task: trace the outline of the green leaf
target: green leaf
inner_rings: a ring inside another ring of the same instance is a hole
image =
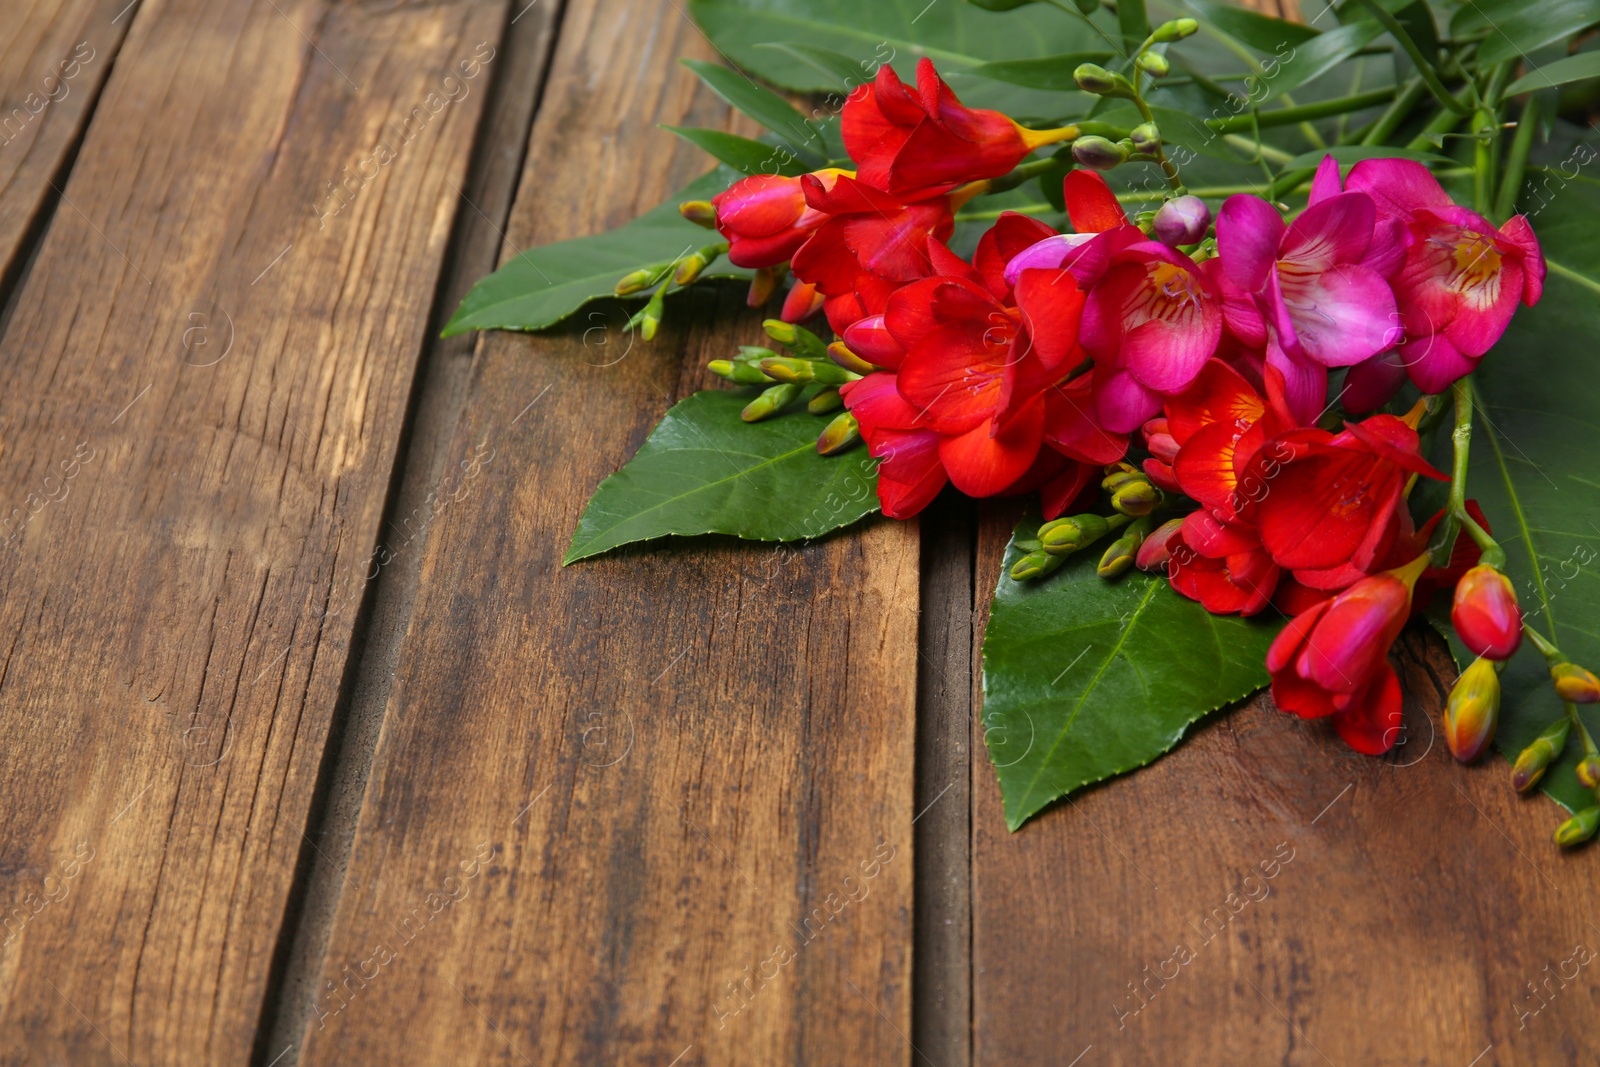
[[[1112,53],[1104,51],[1092,52],[1076,52],[1032,59],[1001,61],[981,64],[969,72],[975,76],[1036,89],[1058,91],[1075,91],[1077,87],[1072,73],[1083,63],[1103,64],[1112,58]]]
[[[488,329],[539,330],[557,323],[591,300],[612,296],[615,283],[627,272],[643,267],[667,264],[714,239],[712,233],[680,217],[677,206],[681,201],[710,199],[742,176],[726,168],[718,168],[688,186],[667,202],[620,228],[599,234],[538,247],[521,253],[475,285],[444,329],[443,336]],[[701,278],[750,278],[752,271],[732,266],[724,256],[706,269]]]
[[[1482,69],[1506,60],[1527,58],[1527,54],[1547,45],[1563,40],[1581,30],[1600,22],[1600,0],[1543,0],[1530,4],[1522,0],[1491,0],[1481,4],[1465,6],[1452,21],[1452,31],[1457,30],[1458,24],[1466,31],[1487,28],[1488,32],[1479,48],[1475,62]]]
[[[1127,54],[1133,55],[1148,36],[1151,29],[1144,0],[1118,0],[1116,6],[1120,30],[1127,47]]]
[[[587,558],[626,544],[673,535],[727,534],[756,541],[803,541],[850,524],[877,510],[876,463],[862,447],[831,458],[817,454],[816,438],[830,420],[799,411],[746,425],[738,414],[750,398],[740,392],[702,391],[672,407],[626,467],[601,482],[583,515],[563,564]]]
[[[1086,785],[1144,765],[1171,749],[1194,721],[1261,688],[1269,681],[1263,658],[1278,627],[1267,622],[1214,615],[1172,590],[1164,578],[1133,572],[1114,582],[1096,576],[1097,550],[1082,552],[1041,583],[1018,583],[1009,578],[1010,567],[1021,554],[1016,543],[1036,535],[1037,518],[1019,524],[1008,547],[983,644],[983,718],[986,741],[1000,781],[1008,827],[1014,830],[1047,804]]]
[[[1557,60],[1540,66],[1512,82],[1505,91],[1505,97],[1546,89],[1573,82],[1600,77],[1600,51],[1591,51]]]
[[[877,65],[870,61],[859,61],[831,50],[793,43],[767,43],[754,46],[760,50],[769,50],[786,54],[792,57],[821,74],[830,83],[816,91],[842,91],[847,93],[864,84],[871,82],[875,76]]]
[[[1121,52],[1120,42],[1103,29],[1093,29],[1081,18],[1049,5],[1035,4],[1004,12],[990,11],[956,0],[771,0],[689,0],[689,12],[721,54],[773,84],[798,91],[829,91],[839,87],[833,73],[820,73],[815,64],[761,45],[770,42],[793,42],[845,56],[871,76],[882,64],[893,63],[904,78],[920,56],[931,57],[946,77],[984,62],[1035,58],[1102,48]],[[976,106],[997,106],[992,100],[980,98]]]
[[[1282,63],[1273,66],[1270,57],[1263,65],[1268,86],[1267,100],[1289,92],[1327,73],[1366,47],[1383,34],[1383,29],[1376,21],[1364,20],[1330,30],[1296,46]]]
[[[1600,440],[1600,378],[1593,355],[1593,339],[1600,334],[1600,248],[1594,240],[1593,220],[1600,215],[1600,185],[1585,177],[1567,180],[1558,175],[1520,205],[1531,218],[1550,263],[1546,291],[1535,309],[1520,308],[1504,338],[1487,354],[1473,380],[1480,399],[1471,450],[1468,496],[1479,499],[1496,537],[1508,554],[1507,569],[1529,623],[1554,639],[1568,657],[1592,669],[1600,666],[1600,474],[1594,462],[1594,443]],[[1526,641],[1501,674],[1502,706],[1496,745],[1511,758],[1563,712],[1551,686],[1542,657]],[[1581,746],[1573,735],[1562,760],[1547,771],[1540,785],[1568,809],[1593,803],[1593,794],[1581,789],[1573,774]],[[1600,730],[1600,706],[1590,705],[1582,713],[1592,733]]]
[[[810,170],[822,167],[828,162],[821,136],[802,114],[780,96],[754,82],[744,73],[709,62],[685,58],[679,61],[697,74],[706,85],[731,106],[747,115],[775,134]]]
[[[667,125],[667,129],[700,148],[720,161],[747,175],[762,173],[797,176],[808,172],[809,168],[798,160],[786,147],[774,146],[720,130],[690,127],[679,127]]]
[[[1455,164],[1453,159],[1439,154],[1381,145],[1345,145],[1310,151],[1302,154],[1281,166],[1280,173],[1288,173],[1298,170],[1316,168],[1325,156],[1332,155],[1344,169],[1363,160],[1377,158],[1393,158],[1413,160],[1426,163]]]
[[[1240,42],[1261,52],[1283,54],[1288,49],[1317,37],[1320,32],[1309,26],[1272,17],[1239,7],[1210,0],[1188,0],[1187,6],[1208,24]]]

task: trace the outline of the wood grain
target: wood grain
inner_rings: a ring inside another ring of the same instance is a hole
[[[433,296],[483,96],[456,65],[487,62],[507,16],[504,4],[337,4],[298,0],[147,0],[124,45],[64,194],[75,210],[57,212],[0,345],[0,491],[9,539],[0,558],[0,719],[7,742],[0,752],[0,896],[10,917],[0,957],[0,1063],[244,1063],[252,1053],[293,878],[307,848],[303,832],[341,686]]]
[[[138,5],[119,0],[13,0],[4,10],[5,34],[0,40],[0,307],[4,303],[26,255],[31,236],[37,232],[66,179],[63,172],[79,140]]]
[[[1399,660],[1407,695],[1405,739],[1391,758],[1375,759],[1350,752],[1330,729],[1279,713],[1264,695],[1208,721],[1167,758],[1050,809],[1008,835],[992,769],[974,761],[974,1036],[977,1062],[1110,1064],[1517,1065],[1591,1062],[1599,1044],[1592,1028],[1600,993],[1589,966],[1569,982],[1556,975],[1580,946],[1600,953],[1600,930],[1591,925],[1594,852],[1561,853],[1548,841],[1559,811],[1549,801],[1513,794],[1503,760],[1464,770],[1453,761],[1433,729],[1452,670],[1438,641],[1407,633]],[[979,536],[978,614],[982,619],[1014,515],[988,514]]]
[[[726,289],[670,305],[667,327],[652,345],[626,337],[616,308],[548,337],[488,336],[482,341],[467,409],[455,438],[462,497],[434,520],[417,604],[391,696],[302,1063],[444,1064],[903,1063],[908,1061],[917,570],[915,529],[888,523],[797,549],[703,541],[642,549],[562,569],[558,559],[596,482],[623,463],[672,401],[704,382],[703,361],[757,335],[759,319]],[[678,8],[637,0],[591,0],[569,4],[509,233],[509,250],[618,225],[654,205],[705,167],[703,157],[648,128],[654,121],[728,127],[729,115],[675,60],[712,53]]]

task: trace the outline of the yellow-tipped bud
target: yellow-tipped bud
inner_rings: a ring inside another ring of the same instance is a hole
[[[1590,671],[1571,663],[1560,663],[1550,668],[1550,675],[1556,691],[1562,700],[1578,703],[1593,703],[1600,702],[1600,680]]]
[[[712,202],[703,200],[683,202],[679,207],[680,215],[687,220],[708,229],[716,228],[716,208]]]
[[[1600,806],[1591,806],[1580,811],[1560,825],[1555,832],[1554,837],[1555,842],[1564,847],[1571,847],[1585,842],[1592,838],[1600,828]]]
[[[1444,730],[1449,750],[1460,763],[1472,763],[1487,751],[1496,731],[1501,695],[1499,679],[1494,661],[1479,658],[1466,668],[1451,691],[1444,717]]]
[[[1121,575],[1133,566],[1138,548],[1142,542],[1142,538],[1130,535],[1125,535],[1111,543],[1104,553],[1097,567],[1098,576],[1105,579],[1113,578]]]
[[[1576,773],[1581,784],[1590,789],[1600,788],[1600,756],[1589,756],[1580,762]]]
[[[1106,534],[1112,528],[1105,518],[1091,513],[1076,516],[1064,517],[1043,524],[1038,531],[1038,537],[1044,551],[1053,554],[1066,555],[1093,542]]]
[[[803,388],[801,384],[783,383],[769,387],[750,402],[741,412],[741,420],[748,422],[759,421],[776,414],[798,398]]]
[[[821,455],[833,455],[846,449],[860,440],[859,426],[854,416],[848,412],[843,412],[830,422],[818,437],[817,450]]]
[[[777,268],[763,267],[754,272],[746,300],[747,306],[754,308],[761,307],[768,303],[776,290],[780,276]]]
[[[731,382],[738,384],[770,384],[773,380],[764,373],[757,364],[741,360],[715,360],[708,363],[708,369],[713,373]]]
[[[648,270],[640,269],[631,272],[623,276],[614,286],[614,293],[618,296],[627,296],[640,292],[654,284],[660,273]]]
[[[1518,792],[1526,792],[1536,785],[1549,765],[1559,756],[1566,743],[1570,722],[1564,714],[1518,755],[1513,768],[1512,785]]]
[[[1118,488],[1113,493],[1111,501],[1113,508],[1123,514],[1136,517],[1148,516],[1164,499],[1162,492],[1147,480],[1130,480]]]
[[[828,345],[827,354],[832,361],[839,366],[860,375],[865,375],[880,369],[875,365],[870,363],[854,353],[841,341],[836,341]]]
[[[720,256],[727,246],[723,245],[709,245],[697,250],[680,260],[674,279],[677,285],[684,286],[691,284],[698,279],[706,268]]]
[[[1060,567],[1065,560],[1064,556],[1051,554],[1042,550],[1031,552],[1017,560],[1010,572],[1012,579],[1018,581],[1029,581],[1044,577]]]
[[[843,400],[837,388],[830,388],[824,390],[807,402],[807,411],[818,416],[836,411],[843,406]]]

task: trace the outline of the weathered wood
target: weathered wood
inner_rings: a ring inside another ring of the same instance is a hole
[[[248,1059],[295,872],[307,848],[303,832],[340,689],[434,292],[484,94],[477,90],[506,18],[505,4],[352,5],[315,2],[171,0],[139,10],[64,192],[76,209],[57,212],[0,345],[0,485],[9,539],[0,558],[0,721],[7,741],[0,753],[0,890],[11,923],[0,956],[0,1063],[244,1063]]]
[[[616,308],[548,337],[486,336],[454,447],[462,491],[430,531],[420,594],[393,688],[324,971],[325,991],[307,1022],[304,1063],[907,1063],[918,559],[914,528],[888,523],[797,549],[707,541],[642,549],[562,569],[558,560],[593,486],[628,457],[672,401],[704,382],[703,361],[759,334],[754,313],[737,314],[741,294],[724,291],[676,302],[653,345],[626,336]],[[651,207],[706,166],[702,157],[649,124],[729,125],[728,113],[675,59],[713,54],[679,7],[638,0],[593,0],[569,4],[508,236],[512,250],[616,225]]]
[[[981,758],[974,763],[974,1020],[977,1063],[1120,1064],[1543,1064],[1588,1062],[1598,1045],[1593,1028],[1600,988],[1573,953],[1600,951],[1600,930],[1591,925],[1594,854],[1562,854],[1548,840],[1559,811],[1546,800],[1514,795],[1502,759],[1464,770],[1450,756],[1433,728],[1451,671],[1442,647],[1409,634],[1399,659],[1407,695],[1405,742],[1386,760],[1354,754],[1327,727],[1281,714],[1264,695],[1199,727],[1175,752],[1147,768],[1070,799],[1007,835],[994,773]],[[981,617],[995,583],[1011,516],[990,515],[979,537],[977,597]]]
[[[137,6],[121,0],[18,0],[6,7],[4,37],[0,42],[0,307],[4,304],[27,253],[30,237],[40,228],[64,181],[63,171],[82,134]]]

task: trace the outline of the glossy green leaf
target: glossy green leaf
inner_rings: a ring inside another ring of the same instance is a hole
[[[1037,583],[1018,583],[1008,573],[1020,553],[1015,542],[1034,536],[1036,519],[1020,523],[1008,547],[983,644],[983,720],[989,753],[999,777],[1008,826],[1014,830],[1050,802],[1094,782],[1143,766],[1174,747],[1194,721],[1261,688],[1269,681],[1263,657],[1279,625],[1212,614],[1172,590],[1166,579],[1134,571],[1115,581],[1103,581],[1094,572],[1099,553],[1091,549],[1071,559],[1053,575]]]
[[[738,415],[751,396],[741,392],[702,391],[672,407],[626,467],[602,481],[583,514],[564,563],[571,563],[627,544],[672,535],[727,534],[755,541],[804,541],[855,522],[878,509],[875,462],[861,446],[834,457],[822,457],[816,451],[816,438],[831,418],[808,415],[803,409],[748,425]]]
[[[746,175],[762,173],[795,176],[806,173],[810,169],[785,147],[770,145],[724,131],[704,128],[665,126],[670,131],[700,148],[721,162]]]
[[[1523,0],[1484,0],[1480,3],[1464,5],[1452,20],[1452,34],[1459,36],[1482,30],[1487,31],[1476,57],[1476,65],[1483,69],[1506,60],[1527,58],[1527,54],[1547,45],[1561,41],[1579,31],[1600,22],[1600,0],[1539,0],[1531,4]]]
[[[484,329],[538,330],[555,324],[591,300],[611,296],[616,281],[629,271],[652,265],[663,266],[715,239],[714,234],[680,217],[677,205],[686,200],[709,199],[741,176],[726,168],[718,168],[679,192],[667,202],[622,227],[600,234],[546,245],[525,251],[474,285],[443,331],[444,336]],[[723,256],[702,273],[702,278],[749,278],[753,272],[733,266]]]
[[[1529,623],[1554,638],[1567,656],[1593,669],[1600,669],[1600,470],[1595,461],[1595,443],[1600,441],[1600,369],[1594,357],[1594,339],[1600,335],[1600,248],[1594,240],[1594,219],[1600,216],[1600,184],[1582,175],[1573,180],[1554,179],[1523,202],[1549,259],[1550,272],[1541,304],[1520,310],[1503,340],[1488,353],[1474,379],[1480,402],[1471,450],[1468,495],[1478,499],[1508,557],[1507,569]],[[1501,675],[1503,699],[1497,745],[1511,758],[1562,712],[1541,656],[1526,642]],[[1572,775],[1580,747],[1574,735],[1561,762],[1547,771],[1541,786],[1569,809],[1594,802]],[[1582,712],[1592,732],[1600,733],[1600,706],[1591,705]]]
[[[824,145],[820,134],[799,111],[777,94],[755,83],[745,73],[712,63],[691,59],[681,59],[681,63],[696,73],[706,85],[731,106],[744,113],[769,130],[809,169],[819,168],[827,162]]]
[[[1081,63],[1104,64],[1112,58],[1112,53],[1104,51],[1070,53],[1031,59],[990,62],[972,68],[970,73],[975,76],[1036,89],[1059,91],[1075,91],[1077,87],[1072,74]]]
[[[1271,99],[1292,91],[1326,74],[1383,35],[1383,29],[1376,21],[1364,20],[1330,30],[1295,46],[1283,61],[1274,65],[1271,59],[1263,63],[1267,88],[1265,99]]]
[[[1600,77],[1600,51],[1589,51],[1541,65],[1511,83],[1504,92],[1507,97],[1555,87],[1564,84]]]
[[[910,74],[918,57],[929,56],[947,77],[984,62],[1036,58],[1098,48],[1121,52],[1114,30],[1092,28],[1080,17],[1049,4],[1031,4],[1007,11],[991,11],[957,0],[805,0],[690,0],[688,10],[723,55],[769,82],[785,88],[806,91],[826,91],[838,88],[835,78],[798,57],[760,46],[773,42],[795,42],[844,56],[873,74],[883,63],[892,63],[903,77]],[[997,106],[992,100],[982,100],[982,106]]]
[[[756,50],[767,50],[784,54],[797,60],[814,70],[827,79],[827,83],[816,91],[843,92],[848,93],[859,86],[872,81],[879,65],[872,60],[860,61],[831,50],[797,43],[761,43]]]

